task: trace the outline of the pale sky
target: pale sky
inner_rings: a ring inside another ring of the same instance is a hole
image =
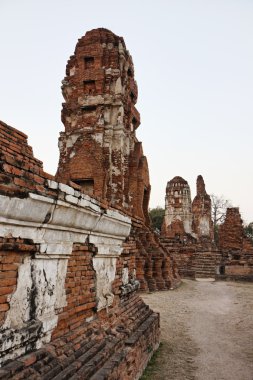
[[[193,198],[195,194],[195,182],[198,174],[202,174],[205,180],[207,192],[222,195],[240,208],[242,216],[247,222],[253,221],[253,44],[253,0],[138,0],[130,0],[122,2],[118,0],[0,0],[0,119],[27,134],[35,155],[44,162],[44,169],[51,174],[55,173],[59,157],[57,143],[59,133],[63,128],[60,117],[62,97],[60,88],[68,58],[73,52],[78,39],[91,29],[104,26],[123,38],[133,58],[139,93],[137,107],[141,115],[142,123],[137,132],[138,139],[143,142],[144,152],[148,159],[152,189],[150,207],[164,206],[165,189],[167,181],[178,175],[186,179],[191,187]]]

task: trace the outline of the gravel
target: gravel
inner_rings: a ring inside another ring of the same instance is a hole
[[[221,282],[202,282],[187,280],[183,280],[182,284],[177,290],[141,294],[141,296],[152,309],[160,313],[161,319],[161,347],[145,373],[142,379],[160,380],[253,380],[253,283]]]

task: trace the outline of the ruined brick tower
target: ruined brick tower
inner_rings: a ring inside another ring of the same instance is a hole
[[[213,240],[213,225],[211,215],[211,198],[207,193],[205,188],[205,184],[202,176],[200,174],[197,178],[197,183],[196,185],[197,189],[197,193],[192,203],[193,221],[193,230],[196,235],[200,238],[204,237]]]
[[[136,138],[136,130],[140,124],[140,116],[135,106],[137,99],[137,85],[134,79],[134,68],[131,56],[127,50],[123,38],[117,36],[107,29],[101,28],[87,32],[78,42],[74,54],[68,62],[62,88],[65,101],[62,112],[62,119],[66,131],[61,133],[59,141],[60,155],[59,165],[56,177],[59,181],[74,185],[79,185],[82,191],[105,202],[131,216],[132,220],[131,237],[137,247],[134,261],[137,275],[141,289],[146,290],[165,289],[173,287],[179,280],[175,264],[166,250],[160,244],[151,230],[148,212],[148,207],[150,192],[149,174],[147,160],[143,154],[142,145]]]
[[[220,270],[220,274],[221,276],[229,279],[234,278],[241,280],[249,280],[253,281],[253,243],[251,239],[247,237],[244,231],[242,218],[238,207],[230,207],[232,208],[227,208],[225,222],[219,226],[219,247],[221,255]]]
[[[231,208],[227,208],[225,221],[221,225],[219,229],[219,246],[221,250],[241,250],[243,247],[244,234],[243,227],[243,222],[238,207]]]
[[[213,226],[211,218],[211,199],[205,189],[205,184],[201,174],[197,178],[197,193],[192,203],[191,200],[190,188],[186,180],[179,176],[175,177],[167,183],[165,202],[165,215],[161,235],[161,241],[169,251],[177,264],[179,270],[179,274],[183,277],[198,278],[204,277],[215,278],[216,264],[216,250],[212,243],[213,237]]]
[[[167,183],[165,201],[165,213],[163,229],[164,234],[168,236],[173,237],[176,235],[182,235],[185,233],[192,234],[192,216],[191,195],[190,188],[187,181],[180,176],[176,176],[171,180]]]
[[[197,193],[192,203],[191,200],[191,194],[188,182],[181,177],[177,176],[175,177],[167,183],[165,201],[165,215],[163,225],[162,234],[172,238],[176,236],[182,236],[186,234],[198,239],[205,237],[212,241],[213,237],[213,225],[211,217],[211,199],[205,189],[205,184],[202,176],[200,174],[197,178]]]
[[[57,179],[63,182],[71,181],[81,186],[82,190],[91,195],[107,201],[111,205],[143,219],[149,225],[148,208],[150,189],[147,161],[142,152],[142,144],[137,140],[135,132],[140,124],[140,116],[135,106],[138,92],[136,83],[134,79],[134,69],[132,59],[127,50],[123,38],[117,36],[107,29],[101,28],[87,32],[77,43],[74,55],[70,57],[66,70],[66,76],[63,81],[62,90],[65,101],[62,112],[62,119],[66,132],[62,132],[59,140],[60,156]]]

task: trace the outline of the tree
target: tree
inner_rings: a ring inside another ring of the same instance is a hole
[[[149,217],[150,215],[151,222],[153,229],[157,229],[160,231],[161,231],[161,227],[163,222],[165,211],[162,207],[158,206],[156,208],[150,209],[149,210]]]
[[[249,223],[248,225],[244,226],[244,231],[245,235],[253,241],[253,222]]]
[[[228,207],[232,207],[232,205],[230,201],[225,199],[223,196],[219,196],[212,194],[209,196],[211,197],[212,205],[212,209],[211,214],[214,225],[215,226],[223,223],[225,219],[226,213],[226,211]]]
[[[219,196],[212,194],[210,195],[212,204],[211,215],[213,221],[214,227],[214,239],[217,244],[218,242],[218,233],[219,225],[223,223],[225,220],[226,215],[226,211],[228,207],[232,207],[232,205],[230,201],[225,199],[223,196]]]

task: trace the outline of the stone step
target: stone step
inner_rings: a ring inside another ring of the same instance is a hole
[[[214,262],[209,262],[199,261],[201,262],[197,261],[194,261],[193,260],[192,265],[196,265],[209,266],[214,266],[217,264]]]
[[[216,265],[212,263],[213,264],[208,265],[201,263],[196,263],[191,266],[195,268],[199,267],[203,267],[210,268],[211,267],[212,268],[213,266],[213,269]]]
[[[196,273],[215,273],[215,270],[203,270],[199,269],[194,272]]]
[[[91,377],[90,380],[106,380],[110,378],[116,378],[118,368],[120,364],[129,352],[129,348],[137,346],[138,342],[153,323],[157,317],[153,312],[138,328],[132,335],[132,336],[125,341],[125,344],[122,348],[106,361],[102,368]],[[77,377],[74,377],[69,380],[74,380],[81,379]]]
[[[210,262],[214,262],[217,261],[213,258],[206,258],[202,257],[204,258],[193,257],[193,260],[196,261]]]
[[[96,368],[96,364],[103,360],[102,359],[105,354],[106,348],[106,343],[104,339],[103,341],[96,344],[92,346],[89,350],[78,357],[61,371],[55,377],[51,377],[52,380],[65,380],[72,379],[82,368],[83,374],[88,375]],[[50,378],[48,376],[45,380]]]
[[[89,379],[99,371],[103,367],[110,357],[114,355],[114,352],[120,351],[123,345],[123,343],[117,338],[114,339],[109,342],[107,342],[106,347],[91,358],[88,362],[83,365],[77,370],[71,374],[72,375],[63,379],[69,380],[72,380]]]

